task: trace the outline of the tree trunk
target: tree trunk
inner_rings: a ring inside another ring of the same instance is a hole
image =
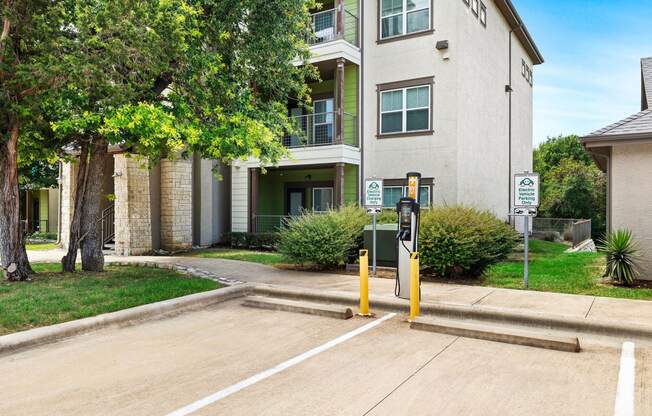
[[[7,279],[14,281],[26,280],[33,273],[27,256],[22,226],[20,220],[20,211],[18,177],[18,154],[17,150],[20,127],[16,120],[12,120],[8,140],[0,143],[0,191],[0,260]]]
[[[75,272],[77,252],[81,247],[82,270],[99,272],[103,271],[104,263],[100,228],[101,224],[101,203],[103,184],[104,163],[108,148],[106,141],[100,138],[90,141],[83,141],[81,149],[73,216],[70,227],[70,237],[67,254],[62,259],[62,267],[64,272]]]
[[[63,272],[74,272],[76,264],[77,254],[81,237],[81,223],[82,209],[84,202],[88,172],[90,167],[89,160],[89,141],[82,141],[78,172],[76,181],[77,185],[75,194],[73,214],[70,226],[69,241],[67,254],[61,260]]]
[[[82,211],[81,226],[82,238],[80,242],[82,262],[82,270],[87,271],[102,272],[104,267],[104,258],[102,249],[103,245],[101,229],[101,204],[103,193],[104,165],[108,147],[107,142],[103,139],[97,139],[93,144],[91,148],[90,163],[90,168],[87,179],[85,199]]]

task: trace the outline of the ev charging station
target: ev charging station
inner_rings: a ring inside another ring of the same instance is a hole
[[[420,214],[419,193],[421,178],[421,173],[411,172],[407,174],[408,185],[407,190],[397,204],[396,209],[398,217],[398,233],[396,237],[397,241],[398,258],[397,272],[395,288],[395,296],[404,299],[410,299],[411,256],[418,251],[418,238]]]

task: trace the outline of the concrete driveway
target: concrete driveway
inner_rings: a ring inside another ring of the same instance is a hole
[[[206,309],[124,328],[105,329],[0,358],[0,415],[19,415],[373,415],[613,415],[616,402],[634,405],[637,415],[652,414],[650,387],[652,349],[636,345],[634,372],[621,371],[621,346],[585,339],[580,354],[550,351],[410,330],[401,317],[382,315],[375,321],[356,317],[346,321],[282,312],[243,308],[241,298]]]

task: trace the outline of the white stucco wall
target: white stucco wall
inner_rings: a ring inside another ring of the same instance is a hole
[[[642,260],[643,272],[642,278],[652,281],[652,215],[650,215],[650,207],[652,203],[652,176],[652,144],[633,144],[613,146],[611,164],[611,230],[628,229],[632,231],[633,235],[640,245],[643,256]]]
[[[441,2],[434,1],[434,34],[387,43],[377,44],[377,8],[367,6],[365,10],[364,89],[365,104],[364,141],[364,175],[388,178],[403,178],[408,171],[420,171],[424,177],[435,177],[434,202],[441,204],[462,203],[490,210],[502,218],[507,218],[509,199],[509,94],[504,91],[509,82],[509,25],[493,2],[486,2],[488,27],[484,28],[463,1]],[[434,134],[430,136],[377,139],[377,84],[434,76]],[[512,172],[532,169],[532,88],[521,75],[521,58],[532,67],[532,63],[517,37],[512,35]],[[435,49],[436,41],[449,40],[449,51],[440,52]]]
[[[231,228],[233,232],[248,232],[248,226],[249,199],[248,194],[249,190],[248,167],[238,164],[233,166],[231,172],[231,205],[232,209]]]

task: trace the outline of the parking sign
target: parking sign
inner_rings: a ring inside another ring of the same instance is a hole
[[[523,173],[514,175],[514,208],[537,208],[539,205],[539,191],[540,179],[538,173]]]
[[[367,209],[381,209],[383,205],[383,179],[365,179],[365,202],[364,204]]]

